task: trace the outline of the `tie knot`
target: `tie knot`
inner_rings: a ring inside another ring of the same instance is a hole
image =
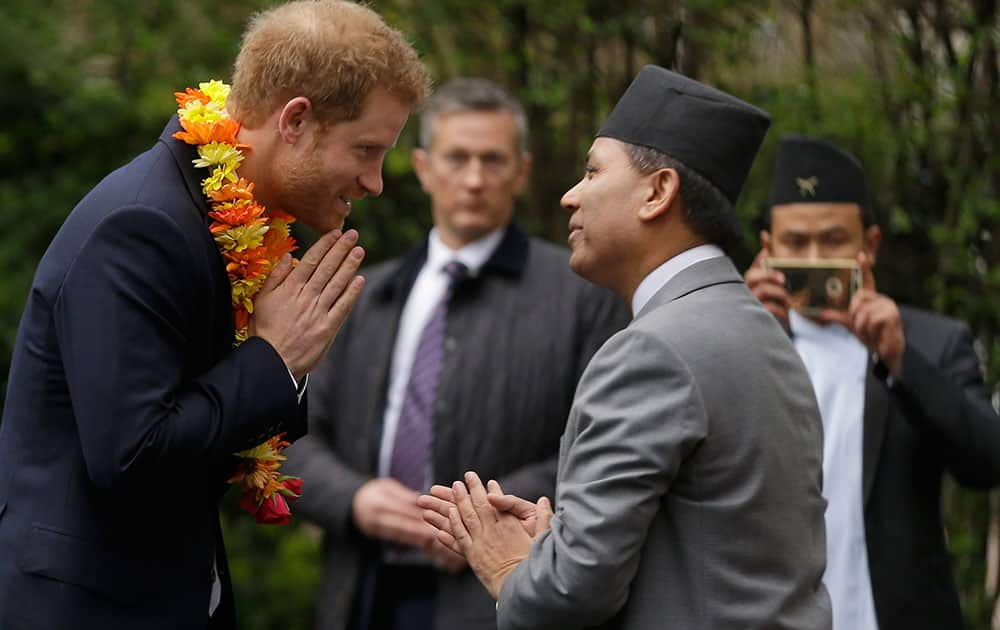
[[[468,267],[459,261],[450,261],[444,268],[445,273],[449,276],[452,285],[456,284],[467,276],[468,272]]]

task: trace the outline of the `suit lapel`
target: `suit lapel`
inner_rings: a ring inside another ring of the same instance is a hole
[[[173,138],[173,134],[182,130],[175,114],[169,121],[158,139],[167,147],[176,163],[184,179],[188,191],[194,203],[198,207],[207,226],[209,222],[208,216],[209,206],[202,191],[201,182],[199,175],[192,163],[198,156],[196,147]]]
[[[175,114],[168,122],[158,140],[168,151],[181,177],[192,202],[185,210],[196,213],[205,230],[199,235],[206,250],[207,272],[211,274],[212,282],[211,294],[203,297],[206,307],[205,322],[211,321],[212,332],[209,343],[198,352],[208,352],[213,364],[234,350],[235,325],[232,306],[231,285],[225,267],[225,262],[209,229],[210,221],[208,215],[209,207],[201,188],[199,175],[192,163],[198,156],[196,148],[174,138],[172,134],[182,130]],[[231,485],[221,482],[233,473],[235,463],[229,459],[222,459],[215,466],[213,476],[220,479],[216,500],[220,499]],[[223,614],[222,609],[227,605],[225,596],[217,614]],[[215,534],[216,544],[222,549],[220,536]],[[224,577],[224,588],[228,579]]]
[[[868,367],[866,377],[864,399],[863,430],[863,505],[867,504],[877,467],[880,450],[884,439],[889,407],[888,394],[884,383],[875,376],[873,369]]]
[[[175,114],[168,122],[159,139],[170,153],[183,179],[188,192],[205,228],[203,237],[206,245],[213,253],[209,255],[219,263],[211,265],[211,272],[218,288],[218,294],[213,296],[216,306],[223,315],[218,327],[218,344],[215,349],[215,356],[224,356],[233,349],[232,341],[235,333],[235,323],[233,319],[231,301],[231,285],[225,267],[225,262],[209,230],[211,220],[208,216],[209,206],[202,189],[200,175],[192,163],[198,157],[197,148],[174,138],[173,134],[182,129]]]

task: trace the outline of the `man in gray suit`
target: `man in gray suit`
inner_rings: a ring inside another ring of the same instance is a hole
[[[427,521],[439,528],[439,540],[464,556],[496,600],[500,630],[585,627],[688,630],[728,628],[829,629],[831,622],[829,600],[821,581],[824,567],[824,501],[821,495],[822,430],[817,405],[805,369],[787,336],[747,289],[723,249],[740,235],[732,207],[770,121],[767,114],[722,92],[655,66],[646,66],[626,92],[591,146],[584,178],[561,200],[570,216],[571,267],[579,274],[616,292],[633,306],[634,321],[598,350],[581,379],[561,444],[554,516],[543,498],[536,505],[502,492],[496,481],[485,488],[475,474],[420,499]]]

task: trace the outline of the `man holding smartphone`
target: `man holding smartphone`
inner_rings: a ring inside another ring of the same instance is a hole
[[[905,630],[960,628],[962,616],[946,549],[939,504],[942,473],[949,471],[962,485],[987,489],[1000,482],[1000,419],[990,403],[969,328],[962,322],[905,306],[878,292],[872,271],[881,237],[860,162],[852,155],[828,143],[803,136],[788,136],[781,141],[769,200],[768,227],[760,233],[762,249],[744,278],[749,288],[790,333],[813,381],[824,425],[824,495],[826,499],[827,565],[824,581],[832,599],[834,630]],[[853,259],[859,267],[863,282],[845,310],[809,310],[794,302],[786,288],[790,267],[783,271],[766,261],[777,257],[804,259],[803,266],[840,265]]]

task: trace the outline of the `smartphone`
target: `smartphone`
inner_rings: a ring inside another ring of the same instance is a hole
[[[763,268],[779,270],[785,275],[785,287],[791,298],[792,308],[806,315],[817,315],[822,311],[828,309],[847,311],[854,295],[862,286],[861,270],[856,260],[846,259],[827,259],[767,258],[763,263]]]

